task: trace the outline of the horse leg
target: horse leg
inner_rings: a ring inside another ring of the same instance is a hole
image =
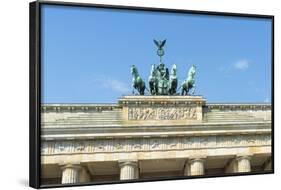
[[[154,91],[153,86],[153,82],[150,81],[149,84],[149,88],[150,90],[149,91],[152,96],[154,92],[152,91]]]
[[[140,88],[140,95],[144,95],[145,88],[145,84],[143,82]]]
[[[143,88],[139,87],[139,95],[142,95],[142,89]]]
[[[155,85],[155,95],[159,94],[158,93],[158,87],[159,86]]]
[[[192,94],[196,93],[195,92],[195,86],[193,86],[193,89]]]

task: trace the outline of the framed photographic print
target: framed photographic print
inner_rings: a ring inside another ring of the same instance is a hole
[[[183,10],[74,3],[36,1],[30,4],[30,186],[36,188],[153,181],[261,174],[269,174],[274,172],[274,113],[274,17],[270,15],[260,15]]]

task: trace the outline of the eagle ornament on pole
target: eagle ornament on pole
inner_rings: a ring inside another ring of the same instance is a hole
[[[166,39],[162,41],[160,40],[158,41],[154,39],[155,40],[153,40],[156,46],[158,47],[157,54],[160,58],[160,63],[162,63],[162,55],[163,57],[165,53],[163,48],[166,42]]]

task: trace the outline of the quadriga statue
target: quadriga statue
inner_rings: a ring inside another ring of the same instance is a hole
[[[132,81],[133,93],[135,95],[134,90],[138,91],[139,95],[144,95],[146,89],[150,95],[179,95],[178,91],[178,87],[177,68],[176,64],[173,64],[169,74],[169,70],[162,61],[162,58],[165,54],[164,50],[164,46],[167,40],[160,41],[154,40],[154,42],[157,47],[157,54],[160,58],[160,62],[158,65],[152,64],[150,74],[148,79],[149,89],[146,88],[144,80],[141,78],[135,65],[131,66]],[[195,93],[195,81],[194,76],[195,78],[196,69],[195,65],[192,65],[188,72],[187,77],[180,86],[181,90],[181,95],[188,95],[190,90],[192,89],[191,95]]]

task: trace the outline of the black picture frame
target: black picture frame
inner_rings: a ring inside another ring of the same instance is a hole
[[[152,181],[175,180],[199,178],[221,177],[246,175],[263,174],[270,174],[274,173],[274,16],[272,15],[249,14],[243,13],[216,12],[192,10],[145,7],[140,7],[115,5],[97,4],[81,3],[38,1],[36,1],[29,4],[29,48],[29,56],[30,60],[29,71],[30,84],[29,115],[30,113],[29,122],[29,183],[30,187],[37,188],[65,187],[70,186],[83,186],[88,185],[111,184],[128,183]],[[40,152],[41,142],[40,144],[41,126],[41,82],[41,62],[40,64],[41,54],[40,52],[41,46],[40,38],[41,39],[41,5],[56,5],[65,6],[86,7],[90,7],[112,9],[141,11],[156,12],[185,13],[199,15],[207,15],[226,16],[248,18],[259,18],[271,20],[271,25],[272,37],[271,42],[272,46],[271,57],[271,71],[272,75],[271,82],[271,99],[272,113],[271,117],[272,125],[272,170],[267,172],[258,172],[231,174],[216,175],[193,177],[170,177],[166,179],[151,179],[126,181],[106,182],[95,182],[79,184],[62,184],[42,186],[40,182],[41,165]]]

